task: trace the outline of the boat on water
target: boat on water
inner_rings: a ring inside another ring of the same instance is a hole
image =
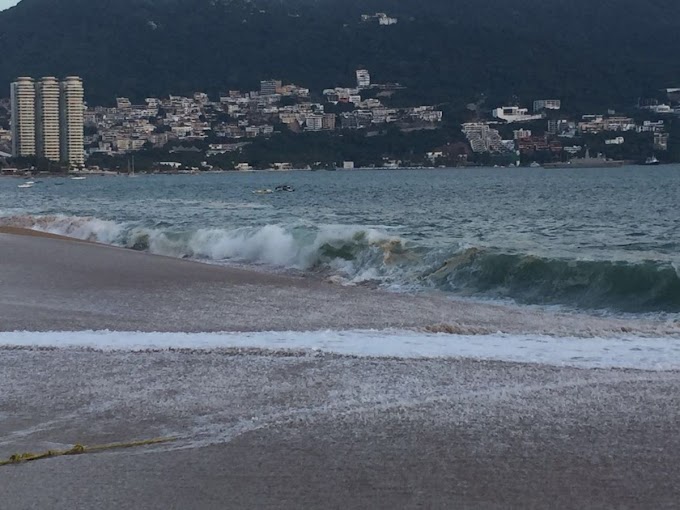
[[[542,166],[545,168],[557,169],[564,168],[605,168],[620,167],[624,165],[626,161],[620,160],[614,160],[606,158],[603,154],[600,154],[596,157],[591,157],[589,150],[587,150],[584,158],[574,158],[566,162],[547,163]]]
[[[295,190],[292,186],[288,185],[280,185],[275,188],[276,193],[277,192],[295,192]]]
[[[253,190],[252,193],[258,195],[265,195],[274,193],[274,191],[270,189],[260,189],[256,190]]]
[[[648,166],[655,166],[660,164],[660,162],[654,155],[652,156],[647,158],[644,164]]]
[[[31,188],[35,185],[32,183],[26,183],[18,185],[18,188],[24,188],[22,189]]]
[[[70,178],[72,179],[70,180],[84,180],[87,178],[84,176],[75,176]]]

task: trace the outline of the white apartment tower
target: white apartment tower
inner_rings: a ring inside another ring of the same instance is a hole
[[[61,128],[61,159],[71,167],[82,167],[84,164],[84,93],[82,79],[74,76],[68,76],[61,84],[60,124]]]
[[[11,125],[12,137],[12,153],[13,157],[26,157],[36,155],[35,104],[35,84],[33,79],[28,77],[19,77],[16,81],[11,84],[11,107],[12,121]]]
[[[371,82],[370,74],[368,70],[364,69],[360,69],[356,71],[357,85],[358,89],[363,89],[370,88]]]
[[[36,153],[38,157],[42,157],[55,162],[60,161],[60,83],[55,77],[45,77],[36,83]]]

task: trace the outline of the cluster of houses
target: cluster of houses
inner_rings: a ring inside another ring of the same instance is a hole
[[[136,151],[146,147],[164,147],[170,142],[204,140],[211,142],[207,156],[241,149],[248,139],[271,135],[277,130],[289,130],[296,133],[303,132],[334,131],[338,129],[366,129],[387,124],[395,124],[404,130],[434,128],[442,122],[443,113],[432,106],[422,106],[410,108],[389,108],[376,96],[387,97],[401,86],[372,85],[369,70],[361,69],[356,71],[356,86],[327,89],[314,102],[309,89],[277,80],[262,80],[259,90],[250,92],[230,91],[214,102],[204,93],[197,92],[192,97],[172,96],[165,98],[147,98],[143,104],[134,104],[126,97],[117,98],[115,107],[89,107],[85,115],[86,135],[85,145],[89,154],[101,153],[112,154]],[[338,105],[345,105],[340,113],[336,113]],[[365,93],[375,89],[375,94]]]
[[[603,135],[605,145],[622,145],[626,143],[626,133],[652,133],[654,151],[668,151],[668,122],[662,118],[651,120],[639,120],[610,111],[606,114],[589,114],[573,120],[559,114],[562,107],[560,99],[534,100],[533,111],[519,106],[504,106],[496,108],[491,111],[492,120],[471,122],[462,125],[462,129],[474,153],[509,154],[531,154],[544,151],[558,155],[563,152],[573,154],[580,151],[582,146],[568,145],[570,139],[588,135]],[[655,100],[639,105],[640,110],[645,110],[648,114],[663,115],[680,115],[680,106],[674,108],[669,105],[659,105]],[[544,126],[536,133],[536,125],[542,122]],[[668,89],[675,92],[680,97],[680,89]],[[515,129],[509,130],[508,125],[519,126]]]

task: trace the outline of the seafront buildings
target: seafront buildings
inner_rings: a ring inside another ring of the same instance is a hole
[[[31,157],[35,156],[55,162],[63,162],[71,168],[81,168],[84,164],[84,94],[82,80],[78,77],[70,76],[60,83],[56,77],[45,77],[37,81],[29,77],[21,77],[11,84],[11,94],[10,107],[11,111],[12,157]]]
[[[36,83],[36,116],[35,120],[36,138],[36,155],[51,161],[60,161],[60,82],[54,77],[45,77]]]
[[[52,161],[65,161],[71,169],[83,167],[87,156],[93,166],[122,168],[114,157],[151,149],[165,153],[151,167],[163,170],[160,161],[195,169],[219,168],[224,169],[276,166],[287,167],[286,159],[296,157],[286,149],[281,150],[280,164],[271,159],[254,163],[251,144],[262,145],[264,139],[280,133],[318,133],[320,137],[331,137],[336,132],[354,132],[351,139],[383,137],[388,133],[434,132],[450,126],[451,119],[439,105],[396,106],[394,99],[405,87],[397,83],[374,84],[369,69],[358,67],[351,86],[337,86],[314,93],[307,88],[266,77],[251,91],[228,90],[212,96],[200,91],[188,96],[148,97],[141,102],[118,96],[114,106],[95,106],[84,109],[82,79],[70,76],[62,81],[50,76],[36,81],[31,78],[19,78],[12,84],[11,99],[0,99],[0,159],[7,159],[6,151],[18,156],[36,156]],[[636,114],[632,107],[622,112],[608,110],[606,114],[574,114],[571,106],[564,113],[561,99],[535,99],[524,108],[517,98],[505,106],[470,104],[460,126],[462,135],[447,135],[448,140],[441,142],[441,135],[433,137],[432,145],[412,153],[408,159],[401,155],[404,165],[491,164],[498,160],[498,164],[562,161],[584,152],[586,147],[622,158],[655,152],[663,159],[674,143],[670,135],[673,116],[680,115],[680,92],[668,88],[666,105],[655,99],[639,99]],[[399,160],[398,154],[369,154],[362,165],[387,166],[386,162]],[[295,163],[313,167],[324,166],[325,154]],[[12,110],[11,131],[3,130],[9,117],[5,112]]]
[[[84,92],[82,80],[78,77],[72,76],[68,76],[61,84],[61,101],[60,116],[61,146],[62,160],[70,165],[70,167],[82,167],[84,164]]]
[[[26,157],[36,155],[36,134],[35,87],[35,83],[33,79],[28,77],[21,77],[12,83],[10,88],[11,94],[10,98],[12,119],[11,129],[12,135],[12,153],[13,157]]]

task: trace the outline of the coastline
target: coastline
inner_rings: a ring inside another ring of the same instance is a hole
[[[48,233],[21,227],[4,226],[0,226],[0,234],[6,234],[18,236],[38,237],[52,239],[57,239],[65,241],[80,242],[93,242],[91,241],[81,240],[57,234]]]
[[[102,350],[92,347],[0,346],[0,461],[16,453],[67,449],[76,444],[91,445],[172,437],[169,444],[43,460],[0,468],[3,505],[16,510],[44,507],[59,510],[75,508],[127,509],[324,508],[568,508],[673,507],[680,496],[679,441],[677,433],[680,371],[650,371],[612,368],[584,369],[503,361],[460,359],[375,358],[286,349],[269,348]],[[512,306],[465,302],[434,295],[406,295],[359,287],[345,287],[309,278],[264,273],[154,255],[20,229],[0,232],[0,331],[85,332],[89,330],[168,332],[281,332],[368,330],[399,330],[422,331],[435,326],[455,336],[496,333],[618,337],[625,334],[680,337],[679,325],[648,321],[630,321]]]
[[[651,320],[632,320],[553,311],[532,307],[464,301],[437,294],[404,294],[369,288],[344,286],[303,276],[275,274],[161,256],[105,245],[18,229],[12,233],[0,233],[0,279],[4,288],[0,312],[0,331],[62,331],[95,330],[157,332],[219,332],[414,329],[466,334],[511,333],[585,337],[633,334],[651,336],[680,335],[680,324]]]

